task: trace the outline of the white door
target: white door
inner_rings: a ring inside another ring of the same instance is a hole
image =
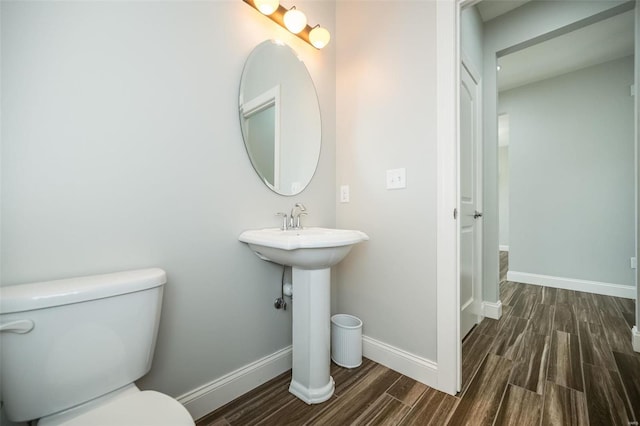
[[[482,294],[481,279],[481,204],[480,200],[481,192],[481,163],[479,99],[479,81],[473,77],[464,60],[461,69],[460,106],[460,213],[459,221],[460,227],[460,335],[463,339],[480,319]]]

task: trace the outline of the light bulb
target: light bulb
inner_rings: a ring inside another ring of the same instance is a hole
[[[322,49],[324,47],[329,43],[330,39],[330,34],[328,30],[324,28],[317,25],[310,31],[309,35],[309,39],[312,45],[318,49]]]
[[[294,34],[298,34],[306,27],[307,21],[306,15],[302,12],[298,10],[294,6],[284,14],[284,22],[287,29]]]
[[[279,0],[254,0],[254,4],[259,11],[265,15],[270,15],[278,9],[279,5]]]

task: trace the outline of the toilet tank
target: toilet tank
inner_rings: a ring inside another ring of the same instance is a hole
[[[3,407],[11,421],[24,421],[38,418],[70,408],[134,382],[149,371],[153,357],[166,275],[162,269],[148,269],[4,287],[0,288],[0,382]]]

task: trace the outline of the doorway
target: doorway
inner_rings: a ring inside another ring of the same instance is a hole
[[[451,240],[438,240],[438,292],[439,306],[449,306],[439,310],[438,351],[439,382],[443,390],[453,393],[458,389],[455,383],[459,376],[461,356],[460,345],[460,318],[455,318],[460,313],[460,263],[459,231],[456,223],[452,223],[452,212],[459,206],[458,193],[459,165],[456,151],[451,149],[450,142],[459,138],[458,117],[459,88],[461,73],[459,51],[460,14],[463,7],[477,3],[472,0],[454,0],[439,4],[437,16],[438,47],[438,161],[439,237],[454,237],[458,244],[451,244]],[[485,194],[484,243],[483,279],[485,283],[484,300],[498,300],[499,264],[498,245],[497,190],[493,196]],[[496,87],[496,52],[515,47],[519,49],[539,37],[551,34],[569,24],[545,20],[546,28],[520,28],[521,41],[502,46],[497,40],[491,40],[494,58],[484,61],[483,75],[484,87]],[[574,23],[590,19],[601,13],[617,14],[621,11],[607,12],[608,6],[603,4],[600,11],[585,7],[586,2],[564,17]],[[498,113],[495,95],[489,91],[483,102],[483,113],[497,117]],[[484,188],[497,186],[497,164],[494,169],[486,170]],[[484,158],[494,158],[497,163],[498,149],[497,144],[485,144],[483,151]],[[490,126],[483,131],[483,139],[497,141],[497,122],[495,127]],[[441,321],[454,321],[456,332],[455,338],[447,338],[443,333],[451,330],[450,322],[441,327]],[[458,291],[451,291],[450,284],[457,282]],[[620,7],[631,7],[627,4]],[[452,355],[455,361],[449,360]]]

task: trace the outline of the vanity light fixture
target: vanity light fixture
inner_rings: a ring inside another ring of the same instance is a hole
[[[284,20],[285,26],[288,30],[294,34],[300,33],[307,25],[307,19],[305,14],[299,10],[298,11],[294,5],[284,14]]]
[[[294,6],[288,9],[281,5],[278,0],[242,0],[247,4],[259,11],[270,19],[313,46],[318,49],[321,49],[329,43],[330,39],[330,34],[328,30],[318,25],[312,28],[307,23],[307,19],[305,14]]]
[[[279,7],[279,0],[254,0],[255,6],[262,14],[266,15],[270,15],[276,11]]]
[[[309,38],[312,45],[318,49],[321,49],[329,43],[330,39],[330,34],[328,30],[324,28],[317,24],[309,33]]]

